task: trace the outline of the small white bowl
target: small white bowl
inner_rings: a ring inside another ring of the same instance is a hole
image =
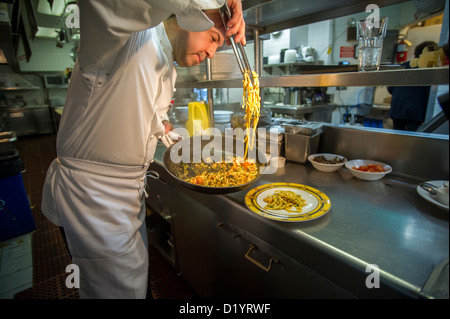
[[[285,157],[272,157],[270,161],[271,165],[275,167],[276,168],[280,168],[285,166],[285,161],[286,161]]]
[[[370,160],[366,160],[359,159],[355,160],[352,160],[345,163],[346,168],[350,170],[353,175],[358,178],[369,181],[374,181],[380,179],[386,175],[392,172],[391,166],[381,162]],[[355,167],[357,168],[368,165],[382,165],[384,172],[367,172],[352,168]]]
[[[325,172],[333,172],[339,170],[347,161],[348,160],[344,157],[339,155],[326,153],[321,153],[317,154],[312,154],[308,156],[308,159],[315,168],[320,171]],[[336,157],[341,160],[343,159],[342,163],[331,164],[321,163],[314,160],[314,159],[319,156],[323,156],[324,158],[328,160],[332,160],[336,158]]]

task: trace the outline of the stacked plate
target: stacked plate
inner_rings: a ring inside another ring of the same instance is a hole
[[[214,119],[215,123],[222,124],[230,123],[230,118],[233,113],[232,111],[222,110],[214,110]]]

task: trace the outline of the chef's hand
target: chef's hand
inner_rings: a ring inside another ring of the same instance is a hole
[[[231,13],[231,19],[228,21],[227,26],[228,30],[226,30],[223,24],[220,14],[218,10],[206,10],[205,12],[209,18],[213,21],[215,26],[224,36],[226,40],[227,45],[231,45],[230,37],[233,36],[236,43],[241,43],[242,45],[246,45],[245,30],[246,23],[243,18],[242,5],[241,0],[227,0]]]
[[[165,134],[167,134],[174,129],[174,128],[170,121],[165,120],[163,121],[162,122],[165,128]]]

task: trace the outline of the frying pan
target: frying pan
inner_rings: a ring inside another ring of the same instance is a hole
[[[226,187],[212,187],[194,184],[184,181],[180,175],[180,165],[183,163],[199,162],[203,158],[210,156],[216,159],[219,157],[224,160],[225,156],[233,155],[234,156],[243,157],[243,149],[244,141],[235,137],[227,136],[211,136],[211,139],[207,139],[203,136],[195,136],[188,139],[184,139],[179,142],[172,145],[166,149],[163,155],[163,164],[168,173],[177,180],[180,184],[189,189],[203,193],[212,194],[224,194],[236,192],[244,189],[251,185],[257,180],[267,167],[266,158],[264,153],[254,146],[255,150],[249,152],[248,159],[255,159],[259,169],[258,174],[254,179],[247,183]],[[212,145],[220,146],[222,147],[212,147]],[[182,162],[179,161],[182,157]]]

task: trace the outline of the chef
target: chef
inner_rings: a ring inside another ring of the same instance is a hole
[[[81,298],[145,298],[147,293],[148,261],[144,192],[146,171],[153,158],[157,142],[165,133],[163,121],[173,95],[176,76],[175,63],[184,67],[197,65],[207,58],[212,58],[219,47],[233,34],[236,41],[245,45],[245,27],[240,0],[227,0],[232,16],[225,31],[217,9],[223,5],[225,0],[113,0],[107,1],[79,0],[81,39],[61,120],[57,138],[57,157],[49,167],[43,191],[42,211],[51,222],[64,229],[73,263],[79,267],[80,281],[79,293]]]

